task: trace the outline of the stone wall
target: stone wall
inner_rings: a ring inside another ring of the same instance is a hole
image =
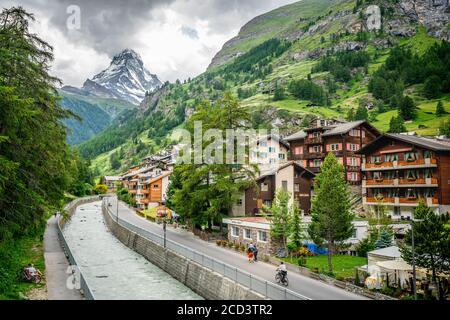
[[[193,261],[161,246],[143,237],[120,225],[115,222],[108,213],[106,207],[102,206],[102,211],[106,225],[117,238],[128,247],[145,257],[150,262],[163,270],[201,296],[208,300],[260,300],[265,298],[263,296],[209,269],[204,267]]]

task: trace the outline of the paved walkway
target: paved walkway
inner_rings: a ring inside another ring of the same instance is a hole
[[[71,290],[66,287],[66,282],[69,276],[66,273],[69,263],[62,248],[58,237],[57,224],[56,218],[54,216],[48,220],[44,236],[44,253],[46,270],[45,273],[48,296],[48,300],[82,300],[83,298],[79,290]]]
[[[276,267],[270,264],[260,261],[254,264],[249,264],[246,257],[243,255],[218,246],[214,243],[204,241],[196,237],[191,233],[185,230],[179,229],[168,228],[167,229],[167,238],[174,241],[191,248],[204,254],[248,272],[266,280],[273,282],[276,271]],[[366,298],[322,282],[290,271],[289,276],[289,289],[299,293],[313,300],[368,300]],[[162,225],[151,222],[137,215],[134,210],[130,209],[124,204],[120,202],[119,209],[119,218],[149,231],[163,235]],[[116,208],[116,198],[109,198],[112,205],[111,209],[114,214]]]

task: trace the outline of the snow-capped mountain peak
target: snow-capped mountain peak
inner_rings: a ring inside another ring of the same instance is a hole
[[[144,99],[146,91],[150,92],[154,90],[162,84],[156,75],[150,73],[144,66],[142,59],[138,53],[130,49],[126,49],[114,56],[109,67],[84,83],[83,90],[102,97],[115,98],[126,100],[135,104],[139,104]]]

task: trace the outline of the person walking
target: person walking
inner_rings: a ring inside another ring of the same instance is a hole
[[[255,243],[253,247],[255,248],[253,250],[254,260],[255,262],[259,261],[257,259],[258,252],[258,249],[256,245]]]
[[[250,263],[253,262],[254,257],[254,253],[253,252],[250,248],[249,246],[247,253],[248,251],[248,260]]]

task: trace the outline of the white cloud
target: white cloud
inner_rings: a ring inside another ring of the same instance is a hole
[[[4,0],[2,7],[21,5],[29,11],[34,13],[39,22],[32,25],[32,29],[42,38],[54,46],[55,61],[52,70],[67,85],[81,86],[84,81],[107,67],[113,55],[126,48],[134,49],[142,56],[145,66],[163,80],[173,81],[195,76],[205,71],[211,60],[226,41],[237,34],[242,25],[254,17],[275,8],[296,1],[294,0],[248,0],[244,1],[230,0],[142,0],[125,3],[121,1],[53,0]],[[67,30],[65,22],[67,18],[66,7],[70,4],[80,5],[82,18],[82,27],[80,31]]]

